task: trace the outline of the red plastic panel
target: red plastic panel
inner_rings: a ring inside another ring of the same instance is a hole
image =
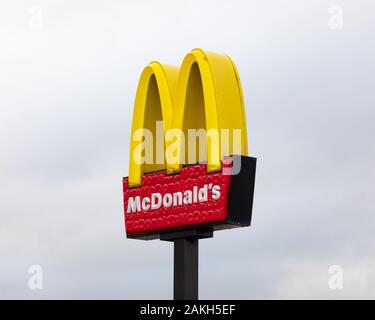
[[[163,231],[172,230],[183,227],[221,222],[226,221],[227,216],[228,198],[228,194],[231,176],[222,174],[222,172],[212,173],[207,173],[206,164],[198,164],[183,168],[179,174],[175,175],[168,175],[164,172],[149,173],[143,176],[142,181],[142,187],[128,189],[128,178],[123,178],[124,203],[126,231],[128,236],[147,233],[157,233]],[[228,163],[223,163],[223,167],[230,166]]]

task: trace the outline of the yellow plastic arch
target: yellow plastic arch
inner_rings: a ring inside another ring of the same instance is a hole
[[[167,155],[165,164],[141,164],[140,159],[134,159],[134,151],[138,144],[133,138],[134,131],[148,129],[155,135],[155,124],[157,120],[164,120],[164,135],[171,129],[178,129],[186,135],[188,129],[197,129],[202,128],[208,131],[212,129],[220,132],[221,129],[240,129],[241,135],[241,147],[239,153],[243,155],[248,154],[246,121],[241,84],[236,67],[230,58],[226,55],[208,52],[196,48],[186,55],[180,69],[176,66],[166,65],[155,62],[151,62],[142,72],[137,89],[133,117],[130,147],[129,176],[129,187],[141,186],[141,178],[144,173],[165,169],[170,173],[179,173],[182,161],[172,161]],[[208,172],[221,170],[221,161],[225,155],[232,154],[234,150],[231,143],[226,146],[225,153],[221,145],[221,138],[219,135],[217,152],[212,152],[213,144],[207,142],[207,168]],[[189,151],[186,143],[184,153],[182,143],[177,150],[177,159],[183,159],[182,154],[187,155]],[[165,141],[163,148],[168,147],[169,141]],[[155,154],[156,145],[153,146]]]

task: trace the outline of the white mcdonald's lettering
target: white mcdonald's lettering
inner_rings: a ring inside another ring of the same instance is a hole
[[[195,186],[190,190],[179,191],[172,193],[165,193],[163,196],[160,192],[152,193],[148,198],[148,196],[141,198],[141,196],[132,196],[128,198],[127,212],[128,214],[133,213],[152,210],[156,210],[162,207],[166,208],[192,204],[195,203],[201,203],[209,201],[211,199],[215,201],[219,200],[221,196],[221,189],[220,185],[209,184],[205,184],[201,187]]]

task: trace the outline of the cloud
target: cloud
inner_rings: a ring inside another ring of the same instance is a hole
[[[172,297],[172,244],[157,241],[145,242],[126,239],[124,235],[121,180],[127,173],[130,128],[136,85],[142,69],[151,59],[179,65],[185,53],[196,47],[229,54],[236,63],[241,77],[246,105],[250,154],[258,157],[253,224],[250,228],[218,232],[213,240],[202,240],[200,247],[200,298],[234,299],[260,298],[374,298],[374,230],[375,150],[372,141],[375,97],[372,87],[374,75],[373,4],[368,1],[338,1],[344,7],[344,28],[338,32],[328,28],[329,6],[325,1],[316,1],[307,6],[296,1],[259,3],[254,1],[191,1],[183,6],[172,1],[163,3],[110,1],[106,3],[81,0],[71,4],[61,1],[37,1],[43,17],[41,27],[36,29],[29,24],[34,12],[27,1],[1,4],[0,34],[3,42],[0,58],[1,71],[0,122],[0,220],[0,298],[132,298],[168,299]],[[30,291],[27,285],[29,265],[40,264],[44,271],[44,291]],[[328,289],[328,267],[334,264],[342,265],[344,272],[344,290],[334,291]]]

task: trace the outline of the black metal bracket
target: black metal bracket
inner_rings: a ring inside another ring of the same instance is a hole
[[[191,239],[193,238],[198,240],[201,239],[212,238],[213,236],[213,228],[203,228],[201,229],[195,229],[177,230],[166,232],[160,234],[160,240],[165,241],[174,241],[178,239],[187,238]]]

